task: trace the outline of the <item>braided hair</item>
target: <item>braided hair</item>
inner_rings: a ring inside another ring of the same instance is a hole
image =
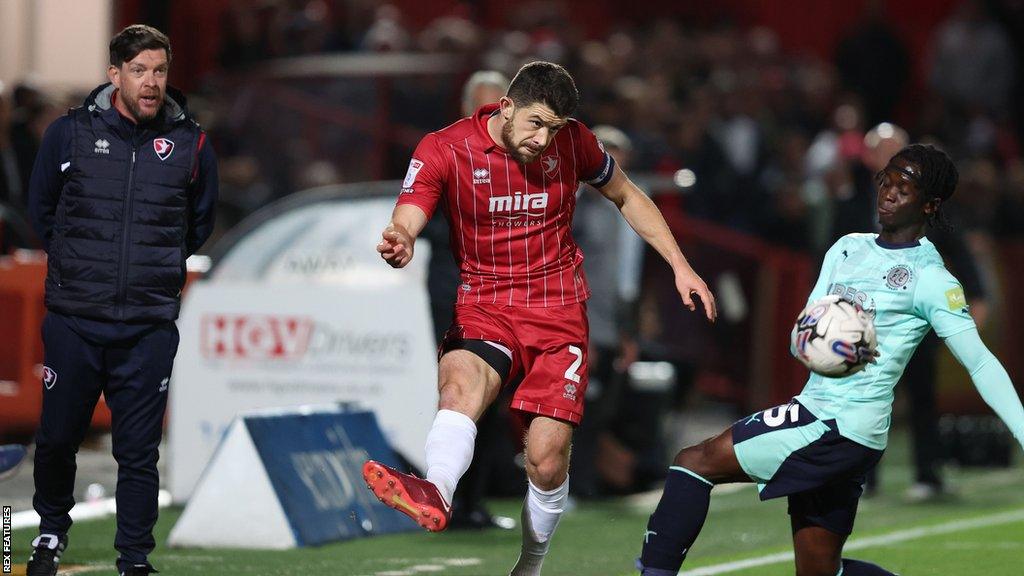
[[[947,231],[953,228],[942,211],[942,204],[952,196],[957,186],[959,178],[958,170],[949,156],[942,150],[928,144],[912,144],[905,147],[896,154],[893,159],[899,158],[918,167],[920,171],[920,176],[917,180],[918,188],[930,199],[936,199],[939,203],[935,211],[928,216],[928,225]]]

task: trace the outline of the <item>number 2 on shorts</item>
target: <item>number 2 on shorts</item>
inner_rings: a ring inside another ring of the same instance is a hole
[[[576,383],[580,383],[581,379],[580,375],[577,372],[581,365],[583,360],[583,353],[580,347],[569,345],[568,348],[569,352],[575,356],[575,360],[565,372],[564,377]]]

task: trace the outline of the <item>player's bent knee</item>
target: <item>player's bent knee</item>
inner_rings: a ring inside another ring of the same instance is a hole
[[[710,445],[710,440],[706,440],[700,443],[681,450],[673,461],[673,465],[682,467],[706,478],[715,475],[711,465],[712,459],[712,449]]]
[[[680,451],[674,460],[672,465],[682,467],[714,483],[725,481],[734,481],[737,474],[728,463],[728,454],[723,453],[723,449],[720,445],[717,438],[712,438]]]
[[[475,421],[479,419],[489,403],[486,397],[486,387],[481,383],[468,382],[460,380],[450,380],[440,386],[438,405],[439,409],[456,411],[468,415]]]
[[[447,400],[457,401],[469,398],[473,396],[482,396],[482,386],[478,385],[474,386],[467,377],[461,376],[447,379],[440,383],[439,388],[439,395],[442,401]]]

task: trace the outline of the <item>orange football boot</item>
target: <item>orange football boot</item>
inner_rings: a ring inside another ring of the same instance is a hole
[[[427,480],[403,473],[379,462],[368,460],[363,464],[362,471],[364,479],[377,498],[386,505],[407,515],[428,531],[437,532],[443,531],[447,526],[451,513],[450,505],[444,499],[435,485]]]

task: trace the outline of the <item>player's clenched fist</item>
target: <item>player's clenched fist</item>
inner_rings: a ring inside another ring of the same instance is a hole
[[[389,224],[382,233],[382,240],[377,246],[377,250],[388,264],[395,268],[401,268],[408,264],[411,260],[413,255],[413,242],[409,234],[404,229],[393,224]]]

